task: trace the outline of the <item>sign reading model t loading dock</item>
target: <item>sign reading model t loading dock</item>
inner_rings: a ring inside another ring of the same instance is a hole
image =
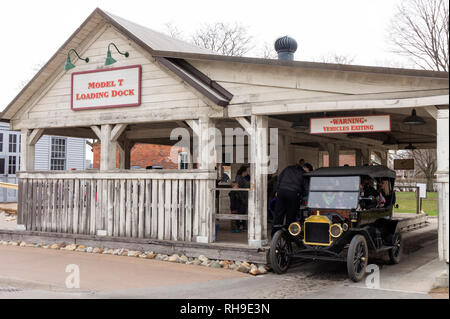
[[[117,107],[138,106],[141,104],[141,66],[133,66],[114,68],[103,70],[96,70],[73,73],[72,76],[71,101],[71,106],[72,110],[80,110]]]
[[[342,133],[361,133],[382,132],[391,131],[391,126],[390,115],[371,115],[369,116],[353,116],[337,117],[315,118],[310,118],[310,134],[319,134]]]

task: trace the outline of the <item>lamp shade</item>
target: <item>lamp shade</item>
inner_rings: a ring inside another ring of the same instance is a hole
[[[411,113],[411,116],[406,117],[403,121],[403,124],[408,125],[421,125],[425,124],[425,120],[421,117],[417,116],[416,111],[414,108]]]
[[[65,64],[64,69],[67,71],[73,68],[75,68],[75,65],[71,63],[71,60],[69,54],[66,59],[66,63]]]
[[[105,61],[105,65],[109,65],[113,64],[117,62],[114,58],[112,58],[111,52],[109,49],[107,52],[107,57]]]

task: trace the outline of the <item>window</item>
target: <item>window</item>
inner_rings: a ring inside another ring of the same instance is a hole
[[[15,134],[10,134],[9,137],[9,151],[10,153],[14,153],[17,152],[17,135]]]
[[[339,176],[337,177],[312,177],[310,181],[308,201],[308,207],[313,208],[351,209],[356,208],[358,204],[360,180],[359,176]]]
[[[11,175],[12,175],[16,174],[17,164],[16,160],[16,156],[9,156],[8,161],[8,174]]]
[[[64,138],[60,138],[52,137],[51,140],[51,157],[50,170],[65,170],[66,164],[66,139]]]
[[[0,133],[0,152],[3,152],[3,133]]]
[[[0,175],[4,175],[5,173],[5,158],[0,158]]]
[[[178,169],[188,169],[188,153],[186,152],[180,152],[178,155]]]

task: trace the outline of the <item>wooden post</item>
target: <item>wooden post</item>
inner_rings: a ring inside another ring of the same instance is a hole
[[[332,143],[328,143],[324,145],[324,147],[327,151],[329,156],[329,167],[339,167],[339,145]]]
[[[121,138],[123,139],[118,140],[119,152],[119,168],[122,169],[130,169],[131,165],[131,151],[133,147],[136,143],[126,138]]]
[[[200,196],[199,209],[199,231],[196,241],[199,242],[208,243],[214,241],[215,235],[215,220],[214,216],[215,212],[215,192],[212,190],[216,187],[214,181],[208,180],[200,180],[198,192]],[[198,157],[198,168],[200,169],[215,170],[215,141],[216,135],[215,126],[212,120],[206,117],[203,117],[197,120],[186,121],[197,137],[198,145],[197,149]]]
[[[361,150],[362,154],[362,164],[365,165],[370,165],[371,157],[371,153],[370,149],[366,148]]]
[[[267,180],[268,158],[268,120],[267,116],[256,115],[252,115],[251,120],[250,157],[251,155],[250,168],[251,186],[254,190],[249,192],[248,221],[248,244],[252,247],[261,247],[267,244]]]
[[[44,129],[32,129],[34,130],[26,129],[21,129],[21,162],[20,171],[29,171],[34,170],[35,158],[35,144],[38,142],[44,131]]]
[[[448,265],[449,261],[449,146],[449,109],[436,109],[437,135],[437,170],[436,172],[438,192],[438,243],[439,259],[445,261]]]

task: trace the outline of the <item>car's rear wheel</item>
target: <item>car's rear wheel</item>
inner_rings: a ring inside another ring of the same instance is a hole
[[[350,244],[347,256],[347,268],[349,277],[355,282],[358,282],[362,280],[365,274],[366,269],[368,261],[368,248],[366,240],[364,236],[358,234],[353,237]]]
[[[291,259],[292,249],[292,243],[288,236],[289,236],[286,231],[281,229],[276,232],[273,237],[271,242],[269,255],[270,257],[270,263],[272,268],[275,273],[280,274],[285,273],[289,267]]]
[[[401,234],[398,232],[393,235],[392,242],[393,247],[389,251],[389,257],[392,264],[397,264],[400,262],[402,251],[403,246],[402,245],[402,238]]]

